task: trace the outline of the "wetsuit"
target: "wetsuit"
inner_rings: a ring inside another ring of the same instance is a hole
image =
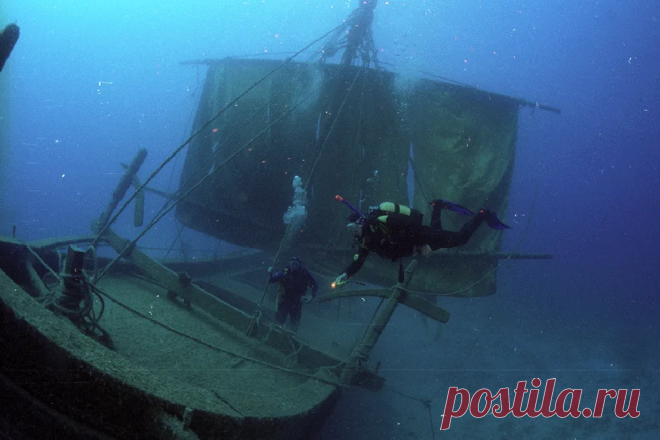
[[[301,267],[293,271],[288,268],[271,275],[269,279],[269,283],[279,282],[281,287],[277,302],[277,307],[276,320],[281,326],[285,323],[287,316],[289,316],[291,325],[293,331],[297,331],[301,318],[302,303],[301,299],[309,286],[312,290],[312,295],[315,296],[318,290],[318,284],[312,275],[305,269],[305,268]]]
[[[464,224],[458,232],[443,230],[440,217],[442,208],[437,204],[432,210],[431,226],[422,225],[418,217],[401,214],[391,214],[384,216],[368,216],[362,228],[360,247],[357,257],[344,272],[349,279],[361,269],[370,251],[374,251],[382,257],[395,261],[403,257],[410,256],[423,246],[428,244],[432,251],[442,248],[451,248],[466,244],[471,236],[483,221],[487,219],[488,213],[480,212]]]

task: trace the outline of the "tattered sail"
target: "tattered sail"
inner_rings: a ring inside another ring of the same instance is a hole
[[[226,59],[206,62],[209,67],[193,130],[203,130],[190,144],[179,190],[187,191],[215,167],[227,162],[178,206],[176,216],[185,226],[239,245],[267,250],[276,250],[287,229],[281,218],[291,204],[293,176],[302,176],[308,199],[306,224],[298,233],[298,244],[310,250],[308,257],[336,273],[352,258],[344,225],[349,212],[333,199],[338,193],[364,210],[385,200],[410,205],[431,216],[427,204],[436,196],[458,202],[474,210],[486,205],[505,219],[515,154],[519,100],[462,86],[426,79],[407,80],[385,70],[326,64],[286,63],[210,124],[204,127],[222,108],[278,66],[280,61]],[[443,252],[423,263],[411,289],[449,294],[481,281],[457,295],[485,295],[495,292],[494,258],[445,258]],[[461,251],[499,252],[502,234],[482,227]],[[376,283],[396,282],[396,266],[371,258],[360,276]],[[457,230],[465,218],[449,213],[443,215],[443,228]]]

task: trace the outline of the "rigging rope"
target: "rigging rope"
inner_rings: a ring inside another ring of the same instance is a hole
[[[273,93],[268,101],[254,112],[250,117],[246,118],[242,124],[234,129],[232,133],[227,136],[222,142],[217,145],[213,151],[201,160],[197,160],[198,164],[197,168],[190,172],[188,178],[180,183],[180,188],[185,188],[192,179],[205,169],[208,169],[208,164],[214,164],[219,151],[225,148],[234,137],[238,134],[246,132],[248,125],[252,123],[266,110],[270,107],[281,94],[280,92],[286,88],[282,85],[279,92]],[[169,206],[171,199],[167,199],[156,215],[158,215]],[[168,251],[168,255],[173,248],[181,233],[180,231]],[[290,77],[290,84],[297,82],[297,76]],[[321,86],[330,80],[326,79]],[[204,206],[205,210],[211,208]],[[171,171],[174,173],[174,169]]]
[[[165,209],[150,222],[140,234],[126,246],[122,252],[106,266],[98,278],[99,280],[106,274],[110,267],[125,255],[129,250],[133,248],[139,239],[141,238],[180,202],[210,178],[224,165],[232,159],[270,129],[274,125],[287,116],[308,99],[314,92],[314,90],[302,100],[286,112],[280,117],[267,126],[258,134],[253,138],[242,146],[214,168],[204,177],[197,183],[190,188],[173,202],[167,209]]]
[[[231,351],[206,342],[198,338],[176,329],[158,321],[134,309],[128,305],[116,299],[96,286],[90,286],[97,295],[101,295],[115,304],[133,313],[141,318],[145,319],[169,331],[215,351],[237,358],[270,368],[288,373],[297,375],[333,386],[341,388],[346,388],[347,386],[340,383],[297,370],[284,367],[237,353]],[[330,366],[323,366],[319,368],[326,368]]]
[[[362,69],[359,69],[356,73],[351,85],[347,91],[334,119],[322,143],[317,156],[305,183],[304,190],[307,191],[308,186],[314,174],[316,167],[327,142],[334,130],[336,123],[342,112],[345,104]],[[281,241],[277,250],[271,267],[273,267],[277,261],[282,250],[287,236],[294,222],[290,222],[287,226],[284,237]],[[269,284],[269,282],[267,281],[258,304],[258,309],[261,309]]]
[[[140,191],[146,187],[151,180],[186,146],[197,136],[203,131],[214,121],[220,117],[227,109],[231,107],[248,93],[301,53],[305,51],[314,44],[344,25],[341,24],[309,44],[292,56],[288,58],[240,94],[223,108],[214,116],[206,122],[182,144],[174,150],[174,151],[127,200],[118,211],[99,232],[90,246],[93,246],[100,240],[102,236],[127,207],[129,203],[133,200]]]
[[[431,410],[432,406],[432,402],[435,398],[439,392],[439,391],[434,394],[430,399],[424,399],[418,398],[408,395],[405,393],[387,385],[384,385],[384,389],[385,388],[408,399],[416,401],[422,404],[428,410],[429,420],[431,427],[432,434],[432,438],[435,439],[435,429],[433,425],[433,419]]]

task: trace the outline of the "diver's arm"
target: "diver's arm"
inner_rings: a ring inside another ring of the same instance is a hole
[[[319,289],[318,284],[313,276],[307,270],[308,283],[309,287],[311,287],[313,296],[317,296],[316,295]]]
[[[348,267],[344,272],[349,279],[356,274],[362,267],[369,253],[369,249],[365,248],[364,243],[360,248],[359,253],[358,251],[357,257]]]
[[[278,272],[274,274],[271,271],[270,276],[268,282],[271,283],[277,282],[281,280],[284,276],[285,275],[284,271],[278,271]]]

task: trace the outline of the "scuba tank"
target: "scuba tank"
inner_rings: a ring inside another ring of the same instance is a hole
[[[385,223],[389,215],[394,215],[398,214],[408,216],[410,217],[411,223],[416,225],[421,226],[423,222],[423,213],[417,210],[404,205],[400,205],[392,202],[384,202],[379,205],[370,207],[368,217],[377,218],[379,222]]]

